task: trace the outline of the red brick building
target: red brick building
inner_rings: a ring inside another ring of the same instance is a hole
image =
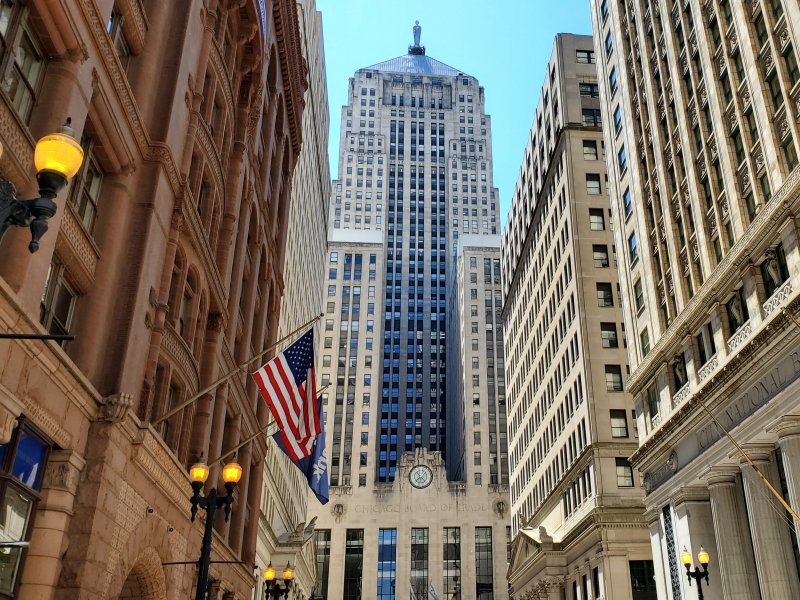
[[[86,154],[81,171],[57,197],[58,211],[36,254],[28,253],[29,230],[11,229],[0,244],[0,332],[69,333],[75,341],[0,341],[0,540],[30,539],[30,548],[0,556],[0,598],[187,598],[195,585],[196,567],[164,564],[198,559],[202,522],[190,523],[188,466],[201,456],[214,458],[267,425],[267,409],[244,372],[158,426],[152,421],[276,339],[292,172],[301,146],[301,119],[306,79],[294,0],[0,0],[0,141],[3,146],[0,174],[14,183],[25,198],[36,194],[32,155],[36,138],[56,130],[69,117]],[[212,565],[213,598],[249,598],[266,442],[260,438],[239,451],[238,462],[245,468],[229,524],[218,518],[212,559],[243,562]],[[215,468],[207,486],[220,481]]]

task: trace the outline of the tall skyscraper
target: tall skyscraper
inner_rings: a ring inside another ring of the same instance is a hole
[[[796,511],[800,511],[800,354],[798,213],[800,206],[797,142],[800,138],[797,52],[800,12],[797,3],[784,0],[628,3],[615,0],[591,1],[607,147],[616,242],[621,251],[620,280],[631,367],[627,390],[635,399],[640,447],[631,457],[632,466],[642,473],[659,598],[691,598],[697,591],[689,589],[679,557],[684,548],[696,558],[702,544],[711,556],[712,583],[704,591],[707,598],[800,598],[796,534],[780,504],[761,479],[760,472]]]
[[[644,599],[642,579],[653,571],[640,487],[627,458],[636,448],[631,396],[624,391],[627,363],[613,228],[605,179],[606,167],[592,36],[559,34],[554,42],[503,238],[505,347],[509,389],[509,429],[514,546],[508,578],[516,598],[585,598]]]
[[[417,24],[408,54],[358,70],[350,81],[348,104],[343,107],[338,179],[333,182],[330,221],[328,275],[321,355],[321,373],[328,435],[331,503],[322,508],[312,500],[308,509],[316,518],[319,581],[314,597],[330,599],[407,598],[412,591],[423,598],[431,586],[444,598],[505,599],[508,500],[505,437],[501,433],[505,394],[502,367],[502,329],[497,318],[500,302],[497,227],[497,190],[492,187],[491,126],[484,109],[484,92],[475,78],[426,55]],[[451,319],[478,309],[479,301],[486,301],[467,327]],[[469,444],[449,437],[470,433]],[[469,265],[456,274],[455,266],[460,259]],[[452,335],[465,336],[465,343],[453,344]],[[488,281],[484,280],[484,257],[488,262]],[[459,244],[467,233],[469,248]]]

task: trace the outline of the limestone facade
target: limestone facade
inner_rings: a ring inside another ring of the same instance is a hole
[[[330,185],[328,149],[329,118],[323,40],[322,17],[313,0],[296,0],[303,55],[308,69],[308,84],[302,121],[302,147],[292,181],[292,200],[289,208],[284,270],[285,289],[281,302],[278,338],[284,337],[321,313],[327,251],[327,220]],[[309,598],[316,579],[316,564],[312,538],[313,524],[306,533],[306,513],[308,501],[317,502],[313,496],[309,501],[307,480],[270,438],[264,470],[256,564],[260,574],[271,561],[279,577],[288,560],[296,569],[291,598]],[[255,589],[256,598],[263,597],[263,578]],[[317,340],[321,332],[320,320],[314,324]],[[319,370],[319,351],[316,365]]]
[[[702,544],[711,555],[711,585],[703,590],[706,598],[788,598],[800,595],[796,535],[782,506],[763,482],[766,478],[795,511],[799,508],[797,426],[800,407],[799,319],[800,253],[797,217],[800,180],[797,155],[800,84],[796,55],[800,14],[797,3],[782,0],[649,2],[634,8],[629,2],[591,2],[603,118],[614,124],[604,129],[617,247],[624,250],[620,272],[631,372],[626,385],[635,401],[639,446],[629,460],[642,476],[659,599],[676,599],[693,595],[678,559],[684,547],[695,556]]]
[[[75,341],[1,341],[0,416],[3,443],[2,499],[5,538],[31,540],[29,549],[6,554],[0,574],[0,598],[187,598],[193,591],[197,567],[167,563],[197,560],[204,516],[190,523],[188,466],[201,457],[212,460],[267,424],[267,409],[245,372],[156,426],[157,418],[277,338],[293,168],[299,155],[306,75],[295,3],[288,0],[163,2],[159,0],[71,0],[57,4],[32,0],[1,4],[2,71],[10,77],[0,92],[0,173],[29,198],[36,193],[32,155],[36,139],[57,129],[68,117],[87,154],[82,170],[57,199],[59,208],[36,255],[27,252],[28,230],[9,230],[0,246],[0,330],[10,332],[70,334]],[[230,522],[216,521],[212,559],[232,564],[212,564],[210,598],[247,598],[252,593],[260,500],[267,442],[260,438],[237,452],[243,472]],[[213,469],[205,491],[221,482],[218,467]]]
[[[562,34],[556,36],[503,238],[505,351],[509,401],[509,447],[514,545],[508,576],[514,598],[583,598],[644,599],[647,586],[639,583],[652,568],[640,483],[627,459],[636,447],[633,401],[622,385],[627,372],[626,339],[618,287],[618,257],[613,235],[616,221],[611,218],[594,51],[592,37]]]

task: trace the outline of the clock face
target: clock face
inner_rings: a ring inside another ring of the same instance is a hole
[[[433,477],[433,473],[429,467],[422,465],[417,465],[412,468],[409,474],[409,480],[413,487],[420,489],[425,488],[431,484]]]

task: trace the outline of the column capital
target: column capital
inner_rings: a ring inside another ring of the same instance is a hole
[[[683,504],[695,502],[708,502],[710,499],[708,489],[702,486],[685,486],[680,488],[673,498],[673,502],[674,506],[678,507]]]
[[[729,465],[714,465],[701,474],[701,478],[705,479],[710,489],[716,486],[725,485],[734,485],[741,469],[737,465],[731,464]]]
[[[779,438],[795,437],[800,436],[800,415],[787,414],[777,419],[768,425],[765,429],[768,432],[777,434]]]
[[[772,453],[775,447],[773,444],[746,444],[741,447],[753,463],[769,463],[772,459]],[[730,454],[731,458],[738,457],[740,466],[748,465],[750,463],[737,451]]]

